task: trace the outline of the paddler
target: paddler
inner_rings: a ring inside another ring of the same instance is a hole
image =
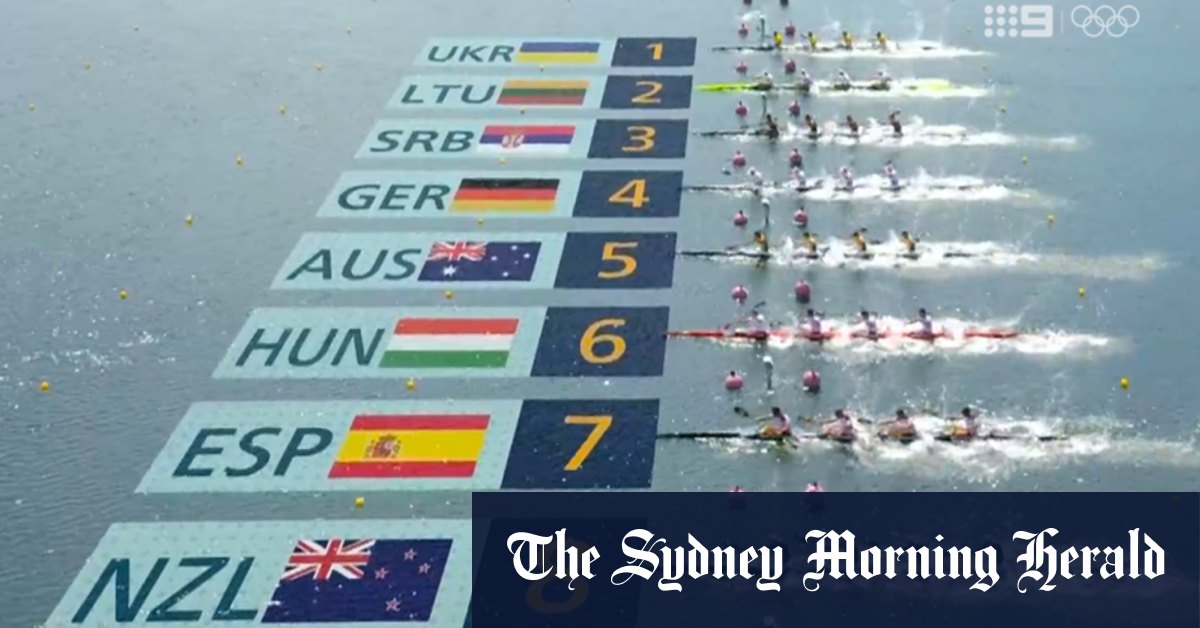
[[[792,420],[778,407],[771,407],[771,415],[761,422],[765,424],[759,431],[760,436],[764,438],[779,439],[783,439],[792,436]]]
[[[855,438],[855,429],[849,416],[844,410],[840,409],[835,412],[835,416],[834,420],[826,423],[821,427],[820,437],[826,439],[834,440],[842,442],[852,442]]]
[[[858,230],[855,230],[851,235],[850,239],[857,252],[857,257],[864,259],[870,257],[868,250],[868,242],[864,235],[865,229]]]
[[[796,86],[797,91],[804,93],[808,93],[811,89],[813,81],[806,69],[801,69],[799,77]]]
[[[780,32],[776,31],[773,35],[774,46],[776,50],[782,49],[784,41],[784,37]]]
[[[895,418],[887,423],[881,434],[888,438],[904,442],[909,442],[917,438],[917,433],[916,428],[911,419],[904,409],[898,409],[895,414]]]
[[[780,133],[777,122],[772,114],[768,113],[766,116],[764,127],[762,131],[767,138],[773,140],[778,139]]]
[[[747,175],[753,187],[752,191],[757,195],[761,195],[762,194],[765,183],[763,176],[757,169],[752,167],[747,170]]]
[[[901,121],[899,117],[900,113],[898,110],[890,113],[888,117],[888,121],[892,128],[894,135],[899,136],[903,134]]]
[[[952,423],[946,433],[951,439],[960,440],[968,440],[978,435],[977,413],[968,406],[963,408],[958,419]]]
[[[865,309],[860,312],[860,317],[859,322],[865,327],[865,336],[869,339],[877,339],[879,336],[877,318]]]
[[[917,318],[912,322],[921,325],[920,329],[916,335],[921,338],[931,340],[935,339],[933,320],[925,308],[919,308]]]
[[[810,114],[806,114],[804,120],[807,130],[808,136],[811,138],[816,138],[821,134],[815,118]]]
[[[817,52],[819,47],[818,37],[811,31],[806,33],[806,38],[811,51],[813,52]]]
[[[850,115],[846,115],[845,121],[851,135],[857,136],[861,133],[861,128],[858,122]]]
[[[811,308],[806,311],[805,334],[812,340],[824,340],[824,336],[822,330],[822,323],[821,319],[815,311]]]
[[[869,85],[869,89],[876,91],[885,91],[891,89],[892,78],[883,70],[879,70],[871,84]]]
[[[888,39],[881,30],[876,33],[874,44],[879,48],[886,51],[888,47]]]
[[[751,89],[758,91],[770,91],[774,86],[774,80],[769,71],[765,70],[756,78],[756,82],[752,85]]]
[[[833,88],[844,91],[852,89],[853,85],[853,81],[846,71],[839,68],[837,77],[835,78]]]
[[[803,169],[798,167],[793,167],[790,171],[790,175],[797,192],[805,192],[810,189]]]
[[[919,256],[916,250],[916,246],[919,240],[912,237],[910,233],[906,231],[902,231],[899,236],[901,242],[905,248],[905,255],[909,257],[915,258]]]
[[[839,170],[839,189],[846,191],[852,191],[854,187],[853,171],[847,166],[842,166]]]
[[[769,240],[764,231],[759,230],[754,232],[753,237],[753,243],[757,249],[757,253],[763,256],[766,256],[770,254],[769,247]]]
[[[843,31],[841,34],[841,38],[840,43],[842,48],[849,50],[853,49],[853,38],[848,31]]]
[[[893,191],[897,191],[902,187],[896,170],[890,160],[884,164],[883,173],[888,181],[889,189]]]
[[[811,259],[815,259],[819,257],[819,244],[814,234],[806,231],[802,235],[802,243],[805,248],[806,256]],[[813,310],[809,310],[810,313]]]

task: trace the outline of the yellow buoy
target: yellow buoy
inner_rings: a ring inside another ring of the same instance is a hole
[[[507,159],[504,157],[500,157],[499,159],[499,163],[501,164],[505,164],[507,163]]]
[[[360,496],[355,498],[354,504],[356,508],[362,508],[365,504],[365,498]]]
[[[128,295],[127,291],[125,290],[120,290],[118,293],[119,299],[123,300],[127,299]]]
[[[1048,215],[1047,213],[1047,220],[1050,225],[1054,225],[1056,222],[1056,218],[1054,214],[1053,213],[1049,213]]]
[[[286,105],[280,105],[278,109],[278,113],[281,115],[286,115],[287,111]]]
[[[410,391],[415,390],[416,386],[415,378],[409,377],[406,382],[406,388]]]
[[[51,386],[49,382],[45,380],[40,382],[39,388],[43,392],[48,392],[51,390]]]
[[[235,164],[240,167],[244,165],[244,160],[242,156],[238,155],[235,159]]]
[[[32,103],[31,102],[28,106],[28,110],[31,111],[31,112],[36,110],[36,104]]]
[[[319,72],[323,70],[324,66],[323,63],[314,63],[314,66],[315,70]]]
[[[484,223],[484,219],[482,218],[478,218],[476,222],[477,226],[482,226]]]
[[[1006,114],[1007,113],[1007,109],[1005,105],[1001,105],[1000,107],[1000,111],[1002,114]]]
[[[1082,298],[1086,296],[1086,290],[1084,286],[1080,286],[1078,289],[1078,296]]]
[[[447,299],[452,299],[454,295],[453,291],[451,290],[446,290],[444,293],[444,297]]]
[[[352,28],[349,26],[347,26],[345,30],[348,35],[352,33]]]
[[[1026,165],[1029,163],[1029,159],[1028,156],[1023,156],[1022,159],[1022,163]]]
[[[84,67],[85,70],[89,70],[92,68],[92,64],[89,62],[85,62]]]
[[[135,24],[133,27],[133,29],[135,32],[140,31],[140,26]]]
[[[1129,378],[1121,378],[1119,384],[1120,382],[1120,387],[1124,390],[1128,390],[1130,383],[1128,379]]]

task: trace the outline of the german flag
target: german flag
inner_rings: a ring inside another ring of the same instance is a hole
[[[523,106],[583,106],[589,84],[589,80],[543,80],[537,79],[527,80],[515,79],[505,81],[498,100],[498,105]]]
[[[555,209],[559,179],[519,178],[469,178],[462,180],[450,206],[451,213],[549,213]]]

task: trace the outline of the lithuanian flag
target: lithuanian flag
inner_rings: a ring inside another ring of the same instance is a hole
[[[469,415],[362,415],[356,416],[328,476],[335,479],[356,478],[465,478],[473,476],[484,442],[490,416],[473,414]]]
[[[497,102],[500,105],[525,106],[583,106],[589,84],[589,80],[548,80],[534,79],[530,80],[514,79],[505,81]]]

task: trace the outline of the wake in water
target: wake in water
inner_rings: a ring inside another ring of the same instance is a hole
[[[734,345],[765,344],[768,348],[781,349],[804,347],[836,351],[865,356],[982,355],[1013,353],[1032,355],[1058,355],[1086,353],[1115,345],[1114,339],[1103,336],[1052,330],[1019,330],[1003,323],[975,322],[952,318],[938,318],[933,328],[933,337],[926,336],[915,323],[902,319],[888,316],[875,316],[877,332],[872,336],[864,325],[851,319],[823,319],[820,333],[814,333],[804,324],[773,323],[769,325],[737,327],[729,325],[718,329],[674,331],[667,334],[674,338],[697,338]]]
[[[1148,459],[1160,465],[1193,468],[1200,467],[1200,454],[1194,442],[1178,442],[1141,437],[1127,425],[1102,417],[1068,418],[1047,416],[997,416],[984,413],[983,431],[993,430],[1014,436],[1004,440],[976,440],[969,442],[943,442],[933,437],[946,429],[946,420],[927,414],[912,417],[919,437],[908,444],[878,437],[879,426],[858,424],[859,439],[851,445],[811,439],[796,441],[796,454],[819,455],[824,451],[849,453],[861,466],[883,473],[901,472],[943,478],[948,475],[959,476],[975,481],[993,481],[1018,471],[1061,467],[1096,459],[1116,464],[1145,464]],[[777,443],[760,441],[699,439],[732,452],[779,452],[788,450]]]
[[[1024,146],[1047,149],[1077,149],[1083,141],[1074,135],[1045,138],[1013,135],[999,130],[988,131],[973,129],[960,125],[929,124],[919,117],[914,116],[902,126],[902,134],[897,135],[889,125],[870,118],[861,123],[860,133],[853,134],[832,120],[820,124],[815,135],[804,126],[788,122],[781,127],[778,141],[802,142],[816,145],[873,146],[900,148],[919,146],[943,147],[958,146]],[[721,137],[743,142],[768,140],[764,131],[750,128],[698,132],[701,137]]]
[[[1030,200],[1038,198],[1034,191],[1010,187],[1002,182],[971,176],[932,176],[921,168],[915,176],[898,179],[899,187],[893,186],[891,181],[882,175],[872,174],[854,178],[850,185],[840,176],[832,176],[828,174],[785,182],[764,182],[760,184],[753,180],[744,183],[685,185],[683,190],[697,192],[719,192],[744,196],[776,196],[786,194],[798,194],[808,200],[819,201],[856,201],[865,200],[900,203],[936,201],[968,202]]]
[[[743,93],[757,93],[765,96],[782,95],[808,95],[826,97],[863,97],[892,99],[909,97],[931,99],[960,98],[980,98],[992,94],[994,90],[991,86],[961,85],[939,78],[909,78],[905,79],[891,79],[886,88],[877,81],[859,80],[844,84],[829,80],[818,80],[808,84],[797,82],[782,82],[769,86],[747,81],[705,84],[699,85],[696,89],[703,92]]]
[[[1085,257],[1024,251],[1014,245],[994,242],[936,241],[920,240],[915,254],[910,253],[899,237],[893,233],[885,240],[872,242],[865,257],[849,240],[827,240],[822,242],[815,257],[788,236],[769,253],[763,254],[752,246],[706,251],[680,251],[680,256],[704,258],[733,263],[857,270],[890,271],[910,271],[913,275],[944,276],[944,271],[1007,271],[1119,280],[1145,280],[1164,267],[1163,262],[1154,256],[1123,256]]]

